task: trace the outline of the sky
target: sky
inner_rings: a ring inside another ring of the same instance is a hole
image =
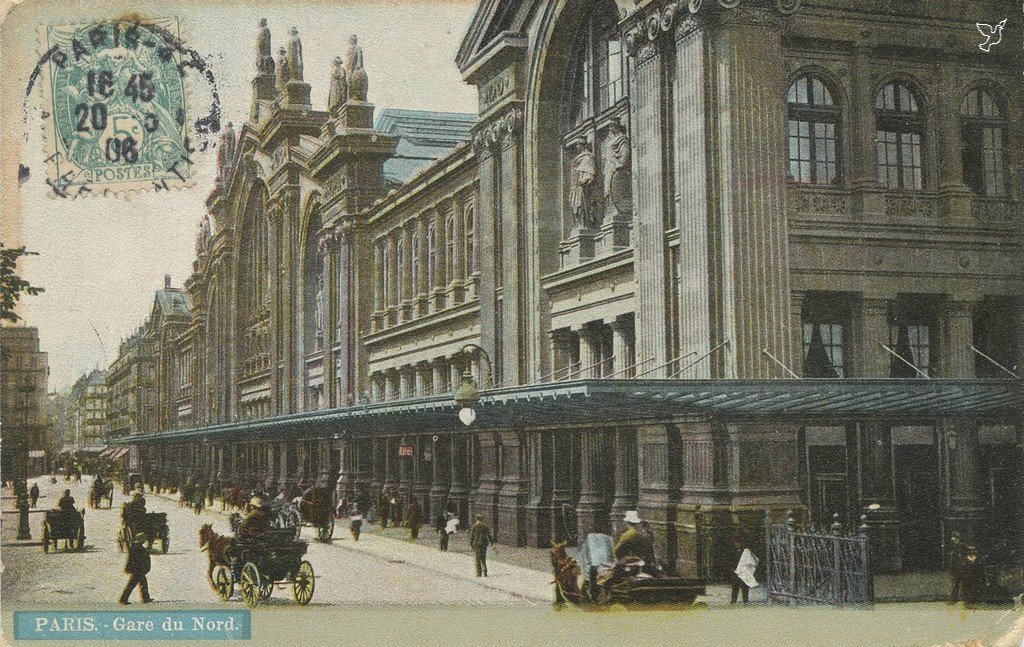
[[[0,124],[2,128],[0,203],[3,239],[7,246],[24,244],[41,255],[20,265],[23,276],[46,291],[38,297],[25,297],[20,312],[25,324],[40,328],[41,349],[49,353],[50,390],[60,390],[94,367],[106,368],[115,359],[119,343],[146,319],[166,273],[179,288],[191,272],[196,229],[213,182],[214,149],[198,154],[195,186],[178,190],[69,200],[50,198],[45,173],[40,92],[24,95],[38,55],[40,24],[73,24],[121,15],[129,9],[153,17],[178,16],[184,43],[210,59],[225,120],[238,126],[248,116],[258,20],[267,17],[274,51],[285,42],[289,27],[296,26],[302,39],[305,81],[311,84],[313,107],[324,110],[332,59],[345,53],[348,33],[358,35],[369,80],[369,99],[379,110],[386,107],[463,112],[476,112],[476,91],[463,83],[453,59],[476,6],[468,1],[296,3],[292,2],[204,3],[176,0],[157,2],[49,2],[45,0],[15,7],[0,27],[0,46],[4,53],[0,83]],[[189,88],[189,108],[209,110],[210,93],[193,75]],[[29,179],[19,186],[17,180],[18,163],[29,167]]]

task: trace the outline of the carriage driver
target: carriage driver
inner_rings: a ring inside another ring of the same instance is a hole
[[[64,511],[75,511],[75,500],[71,495],[69,489],[65,489],[61,497],[57,503],[57,509]]]
[[[630,557],[642,559],[644,563],[644,570],[653,570],[655,565],[654,543],[651,537],[640,528],[642,522],[637,510],[630,510],[625,513],[624,517],[627,527],[619,536],[613,545],[613,556],[617,561]]]
[[[238,537],[255,538],[265,534],[270,525],[270,519],[263,507],[262,499],[258,497],[253,497],[248,504],[248,510],[237,532]]]

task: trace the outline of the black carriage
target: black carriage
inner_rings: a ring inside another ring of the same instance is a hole
[[[57,553],[59,540],[65,540],[65,550],[83,550],[85,538],[84,521],[85,509],[50,510],[46,511],[43,526],[42,545],[44,553],[48,553],[52,543],[53,550]]]
[[[601,533],[590,533],[580,547],[576,559],[569,558],[560,544],[552,549],[556,603],[566,602],[585,608],[601,608],[617,604],[637,608],[690,606],[699,595],[706,595],[706,584],[704,580],[680,577],[649,567],[639,560],[612,560],[612,537]]]
[[[269,598],[275,588],[284,588],[290,585],[295,602],[301,605],[307,605],[312,598],[315,586],[315,577],[311,564],[303,558],[307,549],[307,543],[296,539],[292,528],[269,530],[258,538],[235,538],[226,552],[229,560],[228,565],[218,564],[214,566],[211,577],[211,583],[220,600],[227,601],[232,595],[237,582],[244,605],[253,609],[263,600]]]
[[[112,480],[108,480],[103,482],[101,486],[97,488],[95,482],[90,490],[89,497],[90,508],[99,509],[104,499],[106,500],[108,508],[112,508],[114,493],[114,484]]]
[[[141,513],[135,512],[125,512],[129,509],[127,505],[122,505],[121,524],[117,539],[118,548],[122,553],[130,546],[136,534],[141,532],[146,534],[147,549],[151,549],[155,541],[159,538],[161,551],[165,555],[169,548],[169,530],[166,513],[152,512]]]
[[[313,489],[306,497],[295,500],[272,499],[268,507],[273,528],[292,529],[297,540],[303,526],[310,526],[316,529],[318,540],[324,542],[330,541],[333,536],[335,525],[333,494],[329,489],[317,487]]]

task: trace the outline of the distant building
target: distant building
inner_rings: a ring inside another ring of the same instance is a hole
[[[0,397],[0,425],[2,429],[3,447],[0,453],[0,471],[4,478],[19,478],[45,472],[50,449],[48,409],[46,404],[49,370],[47,353],[41,351],[37,327],[0,326]]]
[[[64,406],[67,423],[67,431],[71,436],[65,439],[64,448],[77,452],[98,452],[104,449],[109,429],[107,417],[107,390],[106,379],[108,374],[106,370],[94,369],[78,379],[67,394]]]

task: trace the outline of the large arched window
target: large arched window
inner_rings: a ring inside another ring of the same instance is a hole
[[[813,184],[835,184],[839,179],[838,130],[840,112],[827,85],[818,76],[807,74],[797,78],[789,88],[787,99],[788,106],[789,178],[798,182]]]
[[[455,220],[454,213],[446,217],[446,242],[445,265],[449,282],[455,282],[457,275],[455,264],[455,246],[457,243]]]
[[[390,279],[390,262],[388,246],[386,241],[382,241],[381,246],[382,247],[381,254],[381,275],[380,279],[381,293],[381,309],[384,310],[391,304]]]
[[[323,350],[327,316],[326,291],[323,259],[318,240],[318,233],[322,225],[319,209],[315,209],[308,219],[303,251],[304,256],[303,273],[303,321],[304,325],[303,346],[306,355]]]
[[[1004,157],[1006,122],[999,104],[993,95],[984,89],[977,89],[968,93],[960,107],[962,129],[964,182],[979,195],[994,196],[1003,195],[1007,189],[1004,168]]]
[[[620,36],[616,12],[612,3],[599,3],[592,15],[580,28],[573,51],[570,77],[568,81],[569,103],[568,119],[571,126],[580,124],[583,120],[601,113],[613,107],[626,96],[626,76],[625,55]]]
[[[427,227],[427,254],[428,258],[427,265],[427,284],[426,289],[429,293],[436,287],[437,269],[437,247],[436,226],[432,220]]]
[[[269,303],[268,223],[265,213],[266,191],[262,184],[257,184],[251,189],[245,206],[241,244],[240,266],[241,302],[244,315],[242,320],[249,321],[258,317],[263,305]]]
[[[900,83],[890,83],[881,89],[876,98],[876,129],[877,179],[880,184],[891,189],[921,189],[923,185],[923,148],[922,144],[925,122],[919,110],[919,103],[913,92],[906,86]]]
[[[396,247],[396,263],[397,299],[399,303],[405,300],[407,296],[406,275],[406,263],[405,246],[403,240],[398,240]]]
[[[419,280],[420,254],[420,238],[417,231],[412,231],[410,238],[410,255],[411,259],[410,264],[410,276],[409,280],[410,288],[410,297],[415,298],[420,292]]]
[[[475,265],[476,250],[475,237],[475,207],[471,204],[465,207],[464,216],[465,256],[465,271],[467,279],[471,278],[476,270]]]

